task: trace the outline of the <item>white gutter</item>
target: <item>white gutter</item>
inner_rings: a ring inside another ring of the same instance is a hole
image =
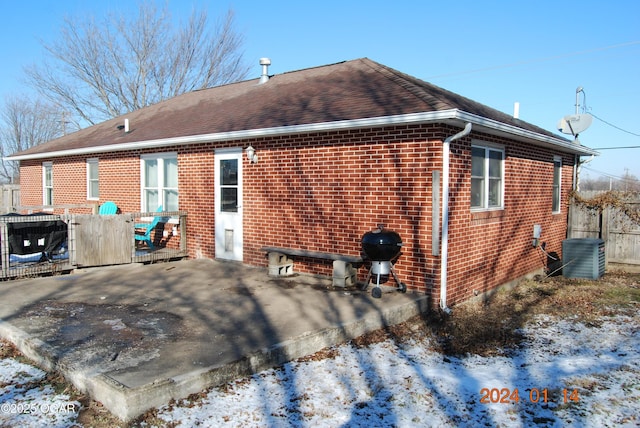
[[[447,307],[447,276],[448,254],[448,233],[449,211],[449,195],[450,143],[471,133],[472,123],[468,122],[463,130],[452,136],[445,139],[442,146],[443,167],[442,190],[442,231],[441,254],[440,308],[446,313],[450,313],[451,310]]]
[[[565,139],[548,136],[455,109],[434,112],[427,112],[349,120],[245,130],[138,141],[47,152],[4,157],[4,160],[17,161],[35,159],[44,159],[65,156],[82,155],[120,151],[160,148],[198,143],[236,140],[313,132],[341,130],[404,124],[455,122],[451,124],[471,123],[489,133],[506,134],[524,139],[537,141],[542,145],[551,146],[582,155],[597,155],[598,152]]]

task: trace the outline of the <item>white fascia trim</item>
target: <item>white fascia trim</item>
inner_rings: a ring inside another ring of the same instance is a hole
[[[339,121],[246,130],[188,136],[150,140],[59,151],[17,156],[8,156],[3,159],[13,161],[51,158],[65,156],[93,154],[109,152],[147,149],[207,142],[227,141],[294,134],[375,127],[394,125],[424,123],[436,123],[446,121],[460,121],[464,123],[470,122],[479,126],[502,133],[514,135],[567,149],[572,153],[583,155],[597,155],[597,152],[582,146],[578,147],[574,144],[559,138],[550,137],[455,109],[433,112],[427,112]]]
[[[594,156],[599,154],[599,152],[565,139],[548,136],[524,129],[462,111],[456,110],[459,113],[457,118],[465,122],[471,122],[475,125],[487,128],[492,131],[516,136],[530,140],[534,140],[544,144],[558,147],[563,149],[568,152],[584,156],[589,155]]]

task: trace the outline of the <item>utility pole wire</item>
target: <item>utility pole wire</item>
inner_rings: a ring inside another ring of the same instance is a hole
[[[547,57],[521,61],[512,63],[504,64],[482,68],[444,74],[426,77],[426,80],[429,80],[455,76],[482,72],[525,65],[536,63],[549,61],[601,51],[640,44],[640,40],[637,40],[624,43],[586,50],[568,53]]]
[[[614,128],[631,135],[640,137],[640,134],[629,131],[615,125],[605,120],[590,112],[589,114],[604,123]],[[636,148],[639,146],[634,146],[636,147],[628,147],[631,148]]]
[[[591,112],[592,108],[587,106],[586,101],[586,94],[582,87],[578,88],[579,92],[582,92],[583,96],[583,113],[587,113],[594,117],[600,121],[614,128],[626,133],[636,136],[640,136],[640,134],[635,133],[624,129],[609,122],[599,117]],[[576,100],[576,114],[578,109],[577,98]]]
[[[621,146],[617,147],[607,147],[597,148],[593,148],[593,150],[604,150],[623,149],[633,149],[640,148],[640,146]]]

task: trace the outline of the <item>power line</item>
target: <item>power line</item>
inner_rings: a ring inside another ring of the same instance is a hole
[[[582,166],[582,169],[599,174],[608,178],[618,179],[622,179],[621,177],[608,173],[596,170],[586,166]]]
[[[593,148],[593,150],[604,150],[623,149],[631,149],[640,148],[640,146],[622,146],[618,147],[607,147],[597,148]]]
[[[640,136],[640,134],[635,133],[622,128],[607,121],[601,118],[592,112],[592,108],[587,106],[586,99],[586,94],[582,88],[579,88],[583,95],[583,113],[588,111],[591,116],[608,125],[623,132],[636,136]],[[636,148],[639,146],[630,146],[628,147],[618,147],[621,148]],[[607,148],[603,148],[599,150],[606,149]],[[614,148],[609,148],[612,149]]]
[[[628,134],[640,137],[640,134],[635,133],[624,129],[609,122],[599,117],[591,112],[590,111],[591,116],[592,116],[604,123],[612,127]],[[634,146],[632,147],[627,147],[630,148],[637,148],[640,146]]]
[[[640,44],[640,40],[637,40],[624,43],[586,50],[568,53],[547,57],[521,61],[482,68],[450,73],[426,77],[426,80],[430,80],[461,75],[470,74],[505,68],[513,67],[548,61],[586,54],[606,50],[633,45]]]
[[[609,178],[615,179],[623,182],[626,181],[632,182],[634,181],[626,177],[622,177],[596,170],[592,168],[583,165],[581,168],[591,172],[593,172]]]

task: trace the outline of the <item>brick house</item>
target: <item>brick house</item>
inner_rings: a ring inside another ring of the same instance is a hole
[[[187,210],[187,242],[189,257],[234,260],[256,266],[267,266],[263,245],[354,255],[360,255],[360,237],[381,222],[401,235],[404,245],[395,269],[409,289],[432,295],[432,306],[445,307],[542,269],[541,252],[532,245],[534,225],[540,225],[547,251],[561,252],[561,241],[566,238],[569,191],[573,188],[579,156],[597,154],[593,150],[474,101],[365,58],[270,76],[264,63],[261,78],[188,93],[65,136],[9,157],[20,162],[22,205],[63,204],[115,201],[123,212],[152,211],[160,204],[167,210]],[[295,263],[297,271],[331,275],[331,262],[305,258]],[[248,147],[255,148],[255,159],[249,160]]]

